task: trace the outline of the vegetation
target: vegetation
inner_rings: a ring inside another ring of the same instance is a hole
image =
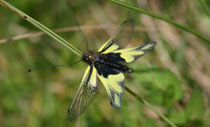
[[[65,126],[109,126],[150,127],[159,126],[163,127],[170,126],[167,121],[181,127],[205,127],[210,126],[210,103],[209,99],[210,95],[210,71],[209,60],[210,52],[209,48],[210,32],[210,1],[205,0],[185,1],[180,0],[168,1],[157,1],[128,0],[123,3],[112,0],[107,1],[101,0],[78,0],[71,3],[76,17],[89,41],[89,47],[93,50],[97,50],[113,33],[120,24],[126,19],[130,17],[136,20],[136,27],[134,35],[131,42],[127,46],[134,46],[144,42],[153,40],[158,43],[154,50],[130,65],[136,72],[132,74],[126,75],[126,86],[133,91],[142,97],[140,101],[132,95],[125,92],[123,105],[121,110],[116,111],[110,106],[108,97],[103,86],[99,82],[98,94],[94,102],[86,112],[82,115],[78,121],[71,123],[66,119],[66,115],[68,107],[72,100],[79,85],[84,72],[87,65],[80,63],[70,67],[58,68],[45,68],[27,73],[28,68],[37,68],[51,65],[68,64],[76,62],[80,58],[48,36],[40,33],[38,29],[7,9],[0,7],[0,51],[0,126],[7,127],[14,126],[18,127]],[[9,2],[49,28],[57,32],[62,37],[81,51],[86,51],[85,42],[81,34],[75,26],[75,22],[64,1],[44,0],[35,0],[21,1],[11,0]],[[162,115],[166,117],[164,120],[159,117]],[[171,22],[164,22],[169,19]],[[149,17],[147,11],[143,10],[149,10]]]

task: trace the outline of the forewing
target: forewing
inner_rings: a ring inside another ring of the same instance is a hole
[[[121,60],[117,62],[124,62],[129,63],[134,61],[138,58],[144,55],[145,53],[146,55],[146,52],[151,50],[156,44],[156,42],[152,42],[151,41],[147,42],[137,47],[125,49],[113,51],[112,54],[114,54],[117,58],[118,56],[118,60]]]
[[[82,114],[89,106],[92,102],[96,94],[97,83],[96,76],[97,78],[97,73],[95,68],[91,66],[89,66],[86,70],[81,83],[78,90],[77,91],[75,98],[74,97],[73,101],[68,110],[68,118],[71,122],[72,121],[78,118],[80,114]]]
[[[110,99],[110,104],[116,109],[117,109],[121,108],[122,100],[123,102],[124,88],[124,78],[125,80],[124,74],[119,71],[109,67],[105,65],[101,65],[100,67],[97,67],[98,76],[105,88],[107,92]]]
[[[102,47],[97,51],[101,53],[106,53],[116,50],[120,47],[119,44],[120,43],[126,43],[124,42],[128,43],[129,42],[134,29],[135,24],[134,20],[130,19],[129,19],[125,21],[121,24],[121,25],[117,30],[115,34],[106,42],[102,45]]]

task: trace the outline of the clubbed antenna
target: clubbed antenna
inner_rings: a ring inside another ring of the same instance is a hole
[[[63,65],[56,65],[44,66],[36,68],[32,68],[34,69],[30,68],[26,71],[28,72],[31,72],[33,70],[34,71],[35,70],[39,70],[47,68],[51,68],[62,67],[72,66],[80,62],[82,59],[81,59],[76,62],[71,64]]]

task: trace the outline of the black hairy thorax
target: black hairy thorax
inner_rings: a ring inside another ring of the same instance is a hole
[[[104,54],[96,52],[90,51],[88,52],[83,54],[82,60],[86,63],[90,65],[95,67],[99,75],[102,75],[107,78],[110,74],[114,75],[115,74],[119,74],[120,72],[129,73],[133,72],[133,69],[130,68],[123,64],[125,61],[124,59],[120,57],[120,53],[110,53]]]

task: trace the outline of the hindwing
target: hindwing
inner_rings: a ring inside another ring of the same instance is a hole
[[[112,106],[116,109],[117,109],[121,108],[122,100],[123,100],[124,90],[124,80],[125,78],[123,73],[118,70],[109,67],[105,65],[101,65],[100,67],[96,67],[98,74],[98,76],[100,80],[104,86],[107,92],[110,99],[110,102]]]
[[[119,60],[122,60],[118,62],[124,62],[129,63],[134,61],[138,58],[146,54],[146,52],[152,49],[156,44],[156,42],[152,42],[150,41],[148,42],[147,42],[137,47],[125,49],[117,50],[110,53],[115,54],[116,58],[117,56]]]

